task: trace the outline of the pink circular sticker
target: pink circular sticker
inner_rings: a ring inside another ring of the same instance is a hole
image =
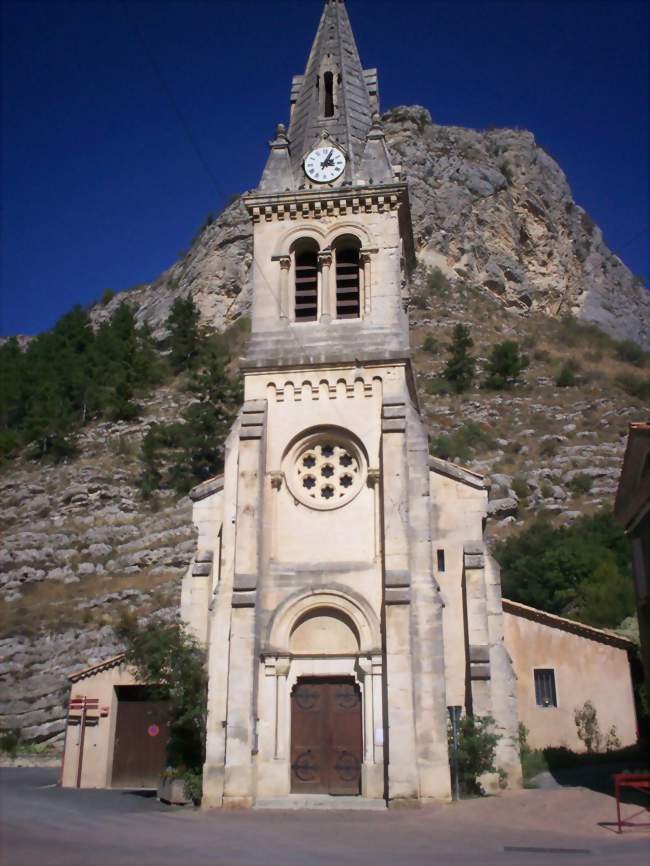
[[[158,725],[157,724],[153,724],[148,727],[147,732],[150,737],[154,737],[158,735],[160,731],[160,729]]]

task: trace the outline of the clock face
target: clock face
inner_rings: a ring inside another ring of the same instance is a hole
[[[315,149],[309,153],[305,160],[304,166],[307,176],[312,180],[316,182],[323,183],[330,182],[339,177],[345,169],[345,156],[339,149],[333,146],[323,146]]]

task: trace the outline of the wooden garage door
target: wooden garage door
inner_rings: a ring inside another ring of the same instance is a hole
[[[322,793],[334,795],[355,795],[360,793],[361,765],[362,760],[361,699],[359,688],[352,679],[345,678],[329,679],[305,678],[298,681],[292,693],[291,790],[295,793]]]
[[[117,687],[118,697],[116,727],[113,762],[112,787],[125,788],[156,788],[166,762],[166,747],[169,739],[168,720],[168,706],[166,702],[147,699],[147,692],[140,687]]]

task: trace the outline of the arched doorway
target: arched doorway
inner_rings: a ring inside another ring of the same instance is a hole
[[[359,795],[373,799],[382,798],[384,781],[382,671],[380,622],[368,602],[347,588],[330,586],[299,592],[285,600],[275,611],[262,652],[259,711],[258,798],[292,794]]]
[[[353,677],[335,676],[300,676],[293,688],[291,694],[291,793],[343,795],[357,795],[361,793],[361,770],[363,761],[362,706],[361,689]],[[295,623],[290,636],[291,655],[309,654],[328,655],[357,655],[359,651],[359,636],[354,624],[344,612],[325,607],[310,610]]]

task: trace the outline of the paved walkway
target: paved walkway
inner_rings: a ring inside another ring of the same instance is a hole
[[[457,804],[379,812],[213,812],[167,807],[150,798],[128,792],[63,790],[53,785],[57,775],[50,769],[0,769],[0,863],[4,866],[241,866],[465,866],[573,866],[648,866],[650,855],[650,830],[630,829],[620,836],[598,822],[612,822],[616,813],[613,797],[579,788],[509,792],[500,797],[464,801]]]

